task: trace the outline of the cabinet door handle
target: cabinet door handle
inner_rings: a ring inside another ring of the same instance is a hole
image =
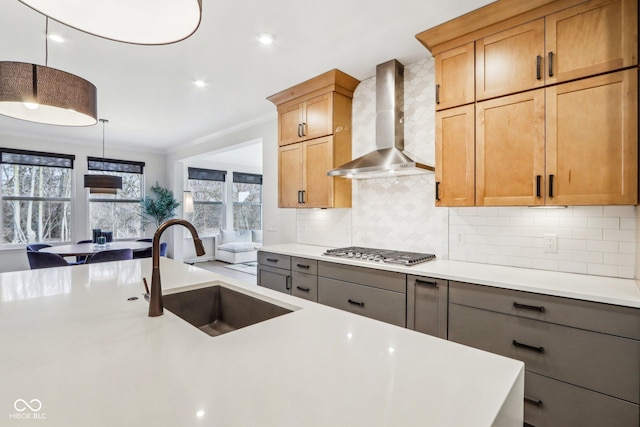
[[[290,284],[290,280],[291,276],[287,275],[285,278],[285,286],[286,290],[290,290],[291,288]]]
[[[415,284],[437,288],[438,286],[437,282],[433,281],[426,281],[419,279],[415,279]]]
[[[360,302],[352,300],[353,299],[348,299],[348,303],[354,305],[356,305],[360,307],[364,307],[364,302]]]
[[[310,288],[300,287],[302,286],[296,286],[296,290],[297,289],[301,291],[306,292],[308,293],[310,290]]]
[[[554,187],[554,176],[555,175],[551,174],[549,176],[549,193],[548,191],[549,198],[553,198],[554,196],[554,191],[553,193]]]
[[[301,129],[302,125],[303,124],[298,124],[298,131],[297,133],[298,137],[302,137],[303,136],[302,133]]]
[[[541,346],[538,347],[529,345],[527,344],[521,343],[513,339],[512,343],[514,346],[525,349],[533,351],[540,353],[544,353],[544,348]]]
[[[307,190],[302,190],[301,193],[301,203],[306,203],[305,197],[306,191]]]
[[[543,406],[543,402],[541,400],[533,398],[527,397],[525,394],[524,398],[524,402],[527,403],[534,405],[538,407],[542,407]]]
[[[549,77],[553,77],[554,74],[553,65],[554,52],[550,52],[548,53],[549,67],[548,71]]]
[[[440,182],[436,182],[435,185],[435,200],[438,201],[440,200],[439,191]]]
[[[296,264],[297,267],[304,269],[309,269],[310,267],[309,265],[301,264]]]
[[[541,175],[537,175],[536,178],[536,196],[537,198],[541,198]]]
[[[435,93],[435,100],[436,104],[440,104],[440,84],[436,84]]]
[[[298,194],[297,202],[300,204],[302,203],[302,191],[300,190],[299,189]]]
[[[280,260],[273,258],[266,258],[267,263],[268,262],[272,262],[276,263]]]
[[[517,303],[518,302],[513,302],[513,305],[515,308],[522,309],[537,311],[541,312],[545,312],[545,307],[543,306],[535,306]]]
[[[542,58],[539,54],[536,59],[536,78],[537,80],[541,80],[542,76],[542,72],[541,65]]]
[[[301,123],[302,135],[300,136],[306,136],[306,122]]]

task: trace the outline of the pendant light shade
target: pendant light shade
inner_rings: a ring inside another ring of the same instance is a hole
[[[117,190],[123,187],[122,177],[118,176],[103,174],[86,174],[84,177],[84,187],[89,189],[90,194],[108,194],[113,195],[117,194]],[[105,129],[105,125],[109,121],[105,119],[99,119],[103,126],[102,145],[103,157],[102,155],[103,165],[103,173],[104,171],[104,165]]]
[[[185,214],[188,213],[193,213],[194,211],[194,205],[193,194],[189,191],[184,191],[183,204],[183,211]]]
[[[19,119],[46,124],[69,126],[87,126],[94,125],[97,121],[97,95],[96,87],[88,81],[67,72],[44,66],[26,63],[1,61],[0,66],[0,114]]]
[[[111,0],[107,1],[85,0],[62,0],[58,1],[44,0],[19,0],[24,4],[56,21],[79,30],[99,37],[122,42],[145,45],[160,45],[174,43],[189,37],[196,31],[200,24],[201,18],[201,0],[167,0],[159,1],[137,0]]]

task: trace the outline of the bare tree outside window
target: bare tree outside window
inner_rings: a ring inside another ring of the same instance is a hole
[[[210,236],[218,234],[223,227],[224,221],[224,181],[188,179],[188,188],[191,192],[193,197],[194,210],[192,216],[191,221],[201,237],[204,236]]]
[[[262,185],[246,183],[234,182],[233,185],[233,226],[235,230],[258,230],[262,229]]]
[[[59,242],[70,241],[71,207],[71,189],[72,169],[63,167],[57,167],[1,163],[2,185],[2,244],[23,244],[33,242]]]

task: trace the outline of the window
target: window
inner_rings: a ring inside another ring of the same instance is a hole
[[[188,167],[188,189],[192,192],[194,208],[192,219],[192,223],[197,230],[200,236],[209,236],[218,234],[223,227],[225,206],[224,203],[224,186],[226,178],[226,171],[193,168]]]
[[[233,228],[236,230],[247,230],[254,229],[258,230],[262,229],[262,175],[233,172]]]
[[[1,196],[2,206],[2,244],[23,244],[31,242],[56,242],[71,241],[71,195],[74,155],[69,155],[0,148],[0,163],[2,178]]]
[[[114,195],[98,194],[89,194],[89,207],[90,229],[100,229],[113,232],[113,239],[137,238],[142,236],[143,232],[142,218],[140,214],[140,201],[143,196],[144,180],[143,170],[146,163],[88,157],[88,164],[89,174],[113,175],[122,177],[124,187]]]

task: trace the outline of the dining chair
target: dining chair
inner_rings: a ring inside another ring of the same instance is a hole
[[[29,251],[36,252],[43,248],[51,247],[51,245],[45,244],[30,244],[26,246],[26,250]]]
[[[82,264],[87,262],[88,256],[86,255],[76,256],[76,264]],[[86,240],[82,240],[77,242],[77,244],[93,243],[94,242],[90,239]]]
[[[147,258],[152,257],[152,247],[142,250],[133,252],[133,257],[134,259],[143,258]],[[168,246],[166,242],[161,242],[160,245],[160,256],[166,256],[167,250],[167,246]],[[137,240],[139,241],[143,241],[142,238],[141,240]]]
[[[116,261],[125,260],[129,260],[133,258],[133,253],[132,249],[117,249],[115,250],[108,250],[97,252],[91,256],[89,258],[86,262],[86,264],[90,264],[95,263]]]
[[[42,252],[34,251],[27,251],[28,260],[31,269],[37,269],[53,267],[66,266],[70,265],[63,257],[57,254],[51,253]]]

